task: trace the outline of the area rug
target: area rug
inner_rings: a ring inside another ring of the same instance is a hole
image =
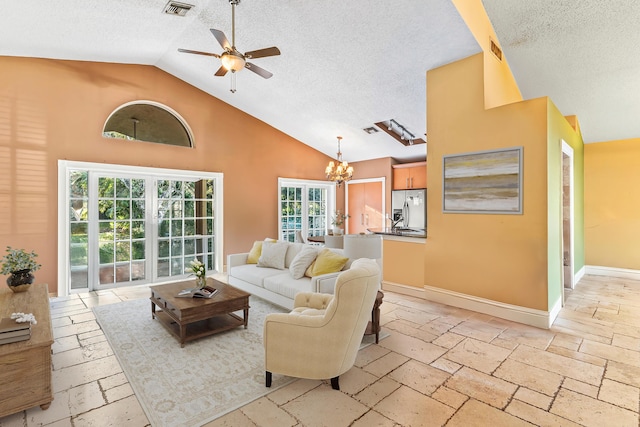
[[[246,330],[242,327],[187,343],[184,348],[158,321],[151,318],[151,303],[148,299],[136,300],[96,307],[93,311],[152,426],[199,426],[229,412],[295,380],[296,379],[275,374],[271,388],[265,388],[264,355],[262,339],[263,325],[266,314],[285,310],[252,295],[250,302],[249,324]]]

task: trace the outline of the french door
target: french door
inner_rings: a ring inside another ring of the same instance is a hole
[[[222,271],[222,174],[104,165],[64,163],[65,187],[65,204],[69,209],[68,220],[60,227],[65,230],[61,240],[66,241],[65,256],[59,269],[69,292],[117,287],[174,280],[189,277],[189,262],[198,258],[209,272]]]

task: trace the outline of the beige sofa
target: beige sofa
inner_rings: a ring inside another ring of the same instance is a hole
[[[287,309],[291,310],[294,305],[295,295],[300,292],[317,292],[333,294],[336,280],[340,272],[329,273],[311,277],[293,278],[289,268],[296,257],[303,249],[321,251],[323,248],[300,243],[278,242],[287,244],[286,252],[283,269],[259,267],[258,264],[248,264],[249,253],[230,254],[227,258],[227,270],[229,284]],[[343,251],[339,249],[327,249],[338,255],[343,255]],[[348,269],[353,261],[349,258],[342,270]]]
[[[272,313],[267,315],[264,324],[264,335],[266,386],[270,387],[273,373],[308,379],[330,379],[333,389],[339,389],[338,377],[348,371],[353,365],[372,310],[379,286],[380,269],[374,260],[366,259],[357,259],[348,271],[344,271],[338,276],[335,288],[335,295],[330,295],[315,293],[298,293],[295,299],[295,308],[290,314]]]

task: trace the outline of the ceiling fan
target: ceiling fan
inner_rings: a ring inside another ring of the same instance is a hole
[[[225,76],[228,71],[232,72],[231,90],[232,94],[236,92],[235,81],[235,73],[245,68],[257,74],[266,79],[273,77],[272,73],[252,63],[247,60],[264,57],[280,55],[280,51],[276,46],[242,53],[238,51],[235,45],[235,6],[239,4],[241,0],[228,0],[232,7],[232,32],[231,45],[222,31],[215,29],[209,29],[225,51],[221,54],[212,53],[178,48],[179,52],[202,55],[211,56],[219,58],[221,62],[221,66],[214,75],[219,76]]]

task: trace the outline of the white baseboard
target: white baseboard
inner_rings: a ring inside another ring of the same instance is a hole
[[[584,265],[574,276],[574,286],[583,278],[586,273],[586,268]]]
[[[387,281],[382,281],[382,290],[398,293],[399,294],[411,296],[423,299],[426,299],[424,289],[412,286],[405,285]]]
[[[593,275],[608,276],[620,278],[636,280],[640,280],[640,270],[637,270],[618,268],[599,266],[585,266],[586,274]]]
[[[425,285],[424,290],[425,299],[456,307],[462,308],[505,319],[541,328],[548,329],[560,310],[561,304],[559,300],[554,306],[551,312],[503,303],[474,296]]]

